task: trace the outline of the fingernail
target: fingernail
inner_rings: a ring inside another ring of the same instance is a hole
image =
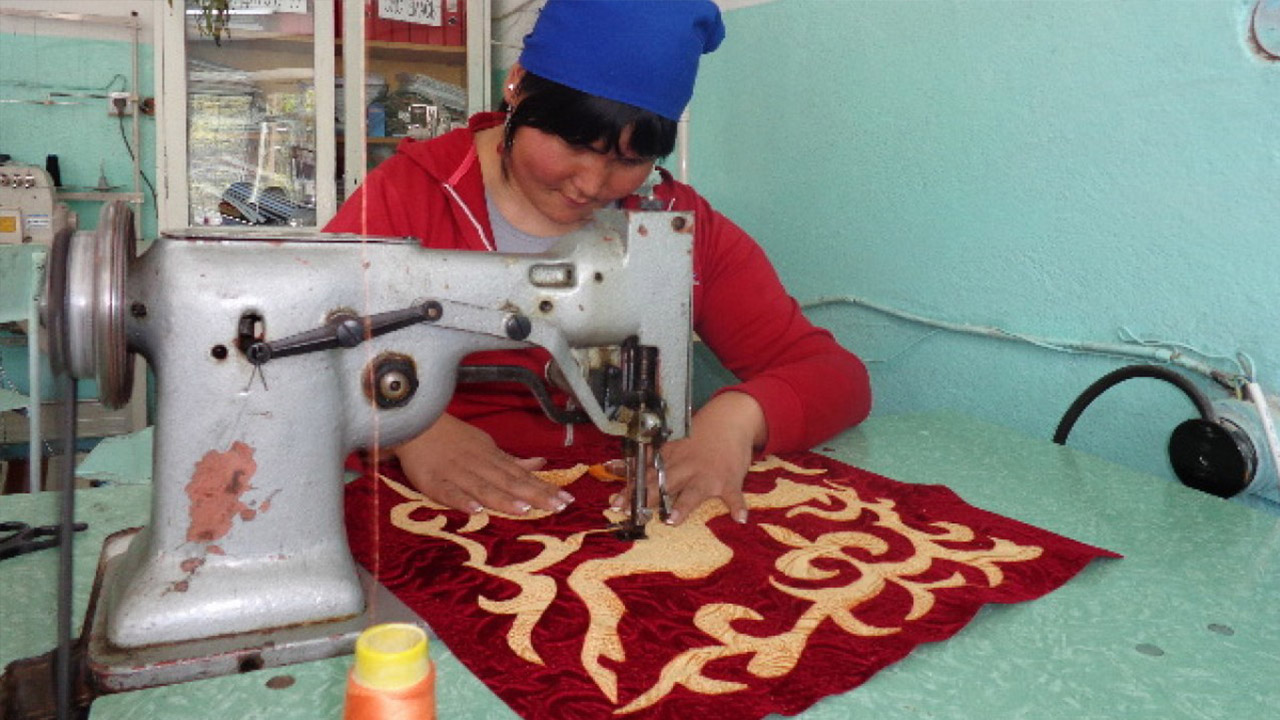
[[[531,509],[531,505],[523,501],[517,501],[514,505],[515,509],[518,514],[524,514],[528,513]]]
[[[738,510],[734,515],[734,520],[741,524],[745,524],[748,520],[748,512],[745,508]]]
[[[567,507],[567,506],[575,501],[575,497],[571,494],[565,491],[559,491],[556,497],[562,505]]]
[[[615,511],[620,511],[623,505],[623,501],[620,495],[615,495],[610,498],[610,508]]]
[[[467,506],[467,509],[470,513],[475,514],[484,513],[484,507],[479,503],[475,501],[470,501]]]
[[[681,516],[678,511],[672,510],[668,515],[664,522],[668,525],[675,526],[680,520]]]

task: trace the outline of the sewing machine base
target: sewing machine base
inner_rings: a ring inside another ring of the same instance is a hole
[[[133,649],[117,648],[106,641],[104,607],[99,593],[113,578],[118,562],[140,529],[134,528],[116,533],[107,538],[100,558],[82,638],[86,647],[86,663],[100,693],[113,693],[191,681],[328,658],[351,653],[358,634],[372,624],[388,622],[407,622],[419,625],[434,637],[429,627],[363,569],[359,568],[360,581],[368,599],[364,613],[338,620]]]

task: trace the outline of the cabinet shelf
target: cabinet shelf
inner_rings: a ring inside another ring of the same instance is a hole
[[[369,136],[365,138],[365,142],[370,145],[395,145],[408,136]],[[346,142],[346,138],[338,135],[337,142],[341,144]]]
[[[416,57],[426,54],[433,54],[457,56],[460,60],[465,61],[467,50],[466,46],[426,44],[407,42],[383,41],[366,41],[364,45],[368,53],[385,57],[410,56]],[[336,43],[340,54],[344,44],[340,38]]]
[[[59,200],[104,202],[115,200],[121,200],[140,205],[143,201],[143,194],[139,192],[99,191],[63,191],[59,190],[56,194]]]
[[[423,74],[460,86],[466,86],[467,51],[465,47],[388,41],[367,41],[364,45],[366,67],[370,71],[381,75],[390,82],[402,74]],[[340,40],[337,48],[338,56],[342,56],[343,44]]]
[[[426,54],[454,55],[465,60],[467,49],[464,45],[450,45],[378,40],[368,40],[361,44],[367,52],[382,55],[406,55],[415,56]],[[224,39],[223,43],[231,47],[235,42],[245,43],[266,42],[275,45],[280,43],[297,45],[308,51],[314,41],[313,36],[302,34],[286,34],[277,32],[247,31],[240,30]],[[343,38],[336,38],[335,43],[337,51],[340,55],[344,45]],[[192,38],[197,41],[213,44],[212,39],[200,38]]]
[[[390,155],[401,137],[367,138],[367,106],[381,91],[408,100],[436,82],[453,86],[431,95],[432,103],[459,115],[487,107],[492,80],[489,68],[489,0],[449,0],[447,5],[458,9],[457,19],[446,28],[410,27],[408,32],[383,33],[382,18],[371,18],[369,0],[307,3],[312,13],[277,12],[239,18],[220,45],[198,32],[197,17],[186,15],[193,0],[173,0],[162,5],[162,63],[168,88],[186,93],[189,103],[168,103],[161,125],[166,186],[160,189],[163,227],[218,225],[222,220],[222,202],[227,192],[245,184],[282,188],[295,204],[314,209],[316,226],[321,226],[335,213],[338,201],[354,192],[370,167]],[[463,25],[463,17],[476,19]]]

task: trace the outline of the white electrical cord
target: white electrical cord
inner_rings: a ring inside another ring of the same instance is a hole
[[[1237,356],[1236,363],[1240,369],[1239,373],[1226,372],[1188,356],[1187,351],[1200,353],[1184,345],[1140,339],[1128,334],[1131,344],[1099,343],[1057,339],[1046,339],[1009,331],[993,326],[977,326],[934,319],[918,315],[853,296],[826,296],[802,304],[802,309],[837,304],[848,304],[863,307],[894,317],[941,330],[1018,341],[1048,349],[1065,352],[1077,352],[1151,360],[1176,365],[1205,376],[1221,385],[1243,389],[1258,413],[1273,463],[1277,486],[1280,487],[1280,442],[1267,403],[1264,391],[1253,377],[1252,363],[1243,353]]]
[[[1276,430],[1271,417],[1265,394],[1259,384],[1255,381],[1250,381],[1245,386],[1245,390],[1257,411],[1262,425],[1266,440],[1273,462],[1273,468],[1276,473],[1277,484],[1280,488],[1280,442],[1277,438]]]
[[[934,319],[918,315],[853,296],[825,296],[802,304],[802,309],[837,304],[849,304],[863,307],[908,321],[948,331],[1022,342],[1055,351],[1085,353],[1134,358],[1176,365],[1205,376],[1217,383],[1237,387],[1252,379],[1242,374],[1223,371],[1187,355],[1184,351],[1155,345],[1149,342],[1138,344],[1119,344],[1043,338],[1009,331],[995,326],[979,326]]]

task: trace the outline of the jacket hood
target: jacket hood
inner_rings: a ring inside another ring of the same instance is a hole
[[[435,143],[405,138],[396,146],[396,152],[410,160],[434,179],[442,183],[455,184],[458,171],[467,161],[470,156],[474,162],[474,143]],[[497,112],[481,112],[470,116],[467,130],[455,130],[451,132],[467,132],[473,134],[478,131],[501,125],[505,119],[505,113]]]

